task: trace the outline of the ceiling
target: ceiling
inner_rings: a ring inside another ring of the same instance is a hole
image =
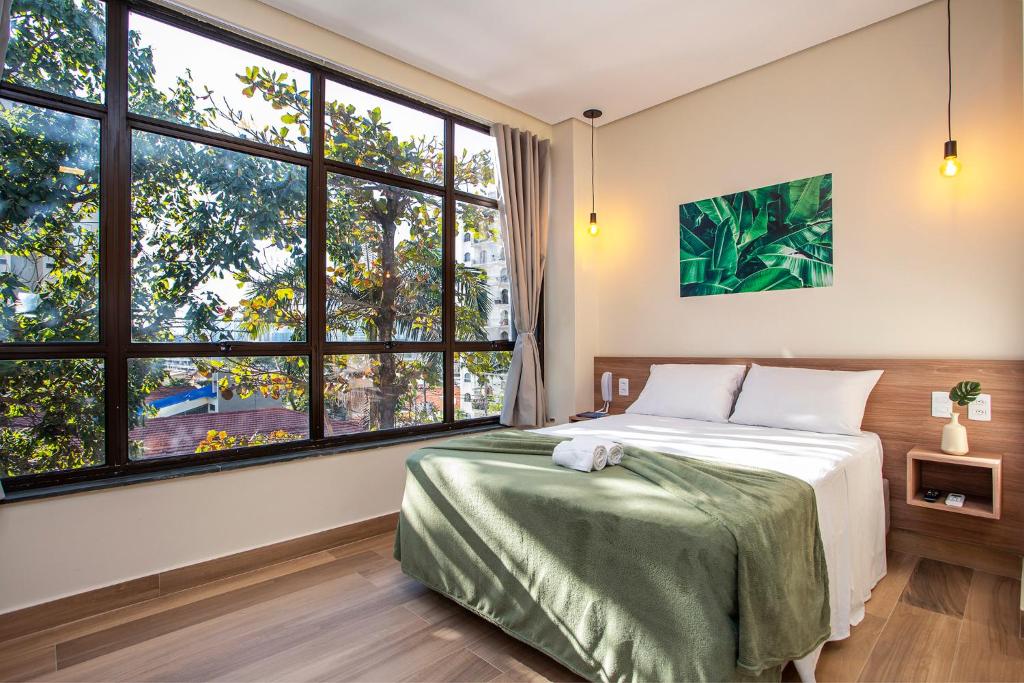
[[[263,2],[483,94],[547,122],[555,124],[594,106],[605,112],[604,124],[924,4],[930,0],[501,0],[261,0]]]

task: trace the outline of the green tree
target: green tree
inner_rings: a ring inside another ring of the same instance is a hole
[[[139,341],[257,340],[274,331],[302,340],[306,321],[306,173],[302,166],[138,131],[132,138],[132,336]],[[0,276],[0,341],[96,340],[97,336],[99,169],[98,128],[92,120],[5,101],[0,110],[0,192],[0,253],[49,264],[46,277],[32,279],[12,272]],[[328,337],[426,341],[440,340],[442,268],[439,197],[332,174],[328,181]],[[102,374],[92,360],[65,360],[61,366],[0,362],[0,474],[12,475],[92,464],[102,459]],[[300,151],[310,148],[310,95],[300,76],[257,64],[239,65],[238,94],[271,105],[281,123],[263,125],[188,72],[177,75],[171,88],[159,89],[152,48],[135,29],[129,36],[129,99],[134,112]],[[103,101],[103,5],[95,0],[15,0],[6,78],[21,84],[94,101]],[[398,137],[378,108],[360,112],[349,102],[327,102],[326,156],[408,177],[438,181],[443,171],[443,142],[431,136]],[[373,379],[378,390],[365,428],[385,429],[422,420],[425,401],[414,398],[419,386],[440,386],[440,353],[377,355]],[[296,410],[308,410],[305,360],[292,358],[231,358],[216,374],[220,396],[271,395]],[[491,304],[483,271],[460,263],[456,270],[459,339],[483,339]],[[133,428],[151,415],[144,398],[158,386],[172,381],[159,361],[131,362],[129,417]],[[460,184],[484,184],[493,180],[493,158],[485,152],[459,157],[455,170]],[[272,441],[283,435],[215,434],[204,440],[201,451]],[[495,238],[492,219],[481,209],[460,210],[460,225],[474,235]],[[328,376],[327,408],[343,418],[346,378]],[[237,303],[227,302],[213,281],[231,281],[244,295]],[[45,416],[46,428],[24,428],[31,415]],[[476,367],[485,368],[489,354],[480,354]],[[205,362],[194,358],[201,382]]]

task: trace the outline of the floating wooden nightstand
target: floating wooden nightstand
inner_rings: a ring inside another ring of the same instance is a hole
[[[937,450],[915,447],[907,453],[907,501],[909,505],[928,508],[989,519],[999,519],[1001,514],[1002,453],[970,453],[966,455],[950,455]],[[953,492],[964,493],[966,497],[963,507],[946,506],[944,496],[933,502],[924,501],[923,494],[927,488],[939,489],[945,493]]]

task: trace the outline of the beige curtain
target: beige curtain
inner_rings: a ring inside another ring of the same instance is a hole
[[[546,259],[550,187],[550,141],[538,139],[537,135],[496,123],[491,129],[497,143],[501,191],[500,212],[502,233],[509,273],[515,327],[517,335],[506,385],[501,423],[512,426],[539,426],[544,424],[546,414],[545,397],[538,344],[536,334],[539,318],[541,289]]]

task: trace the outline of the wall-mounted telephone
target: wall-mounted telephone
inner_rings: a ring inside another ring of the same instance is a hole
[[[609,411],[610,405],[612,398],[612,372],[603,372],[601,379],[601,389],[602,399],[604,403],[599,412],[606,413]]]

